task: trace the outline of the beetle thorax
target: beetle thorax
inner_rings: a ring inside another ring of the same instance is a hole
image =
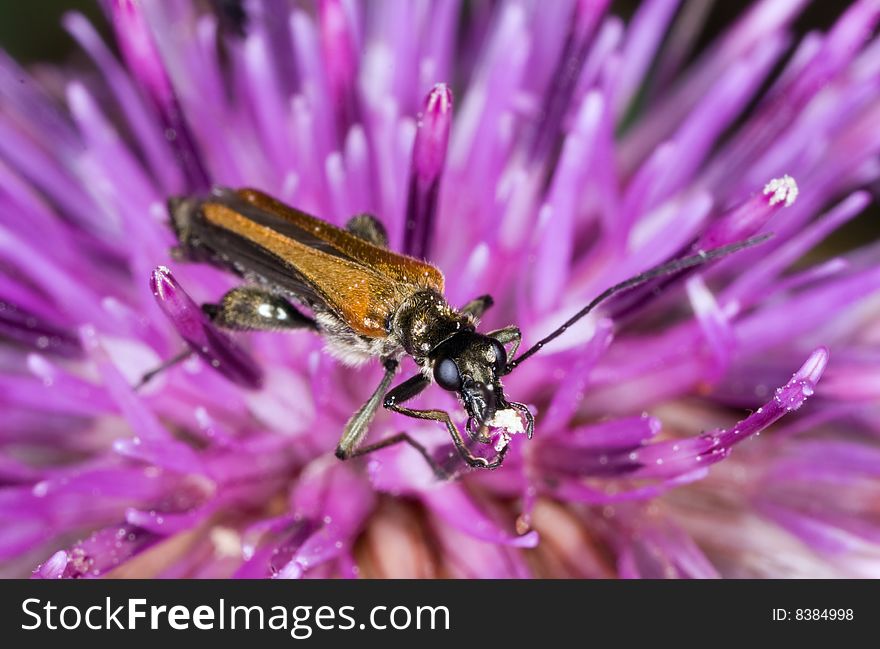
[[[407,353],[417,359],[426,357],[432,349],[458,331],[475,328],[471,319],[452,308],[440,293],[432,290],[424,290],[413,294],[398,307],[391,324],[392,333]]]

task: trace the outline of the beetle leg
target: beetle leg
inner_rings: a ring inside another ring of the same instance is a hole
[[[378,408],[381,399],[385,394],[396,371],[398,365],[397,361],[391,360],[385,362],[386,372],[381,382],[368,401],[350,419],[336,450],[336,456],[340,459],[345,460],[357,457],[404,442],[410,445],[420,453],[440,480],[449,478],[450,474],[437,463],[424,446],[405,433],[398,433],[375,443],[360,447],[359,444],[367,432],[369,424]],[[430,384],[420,373],[397,387],[406,389],[407,398],[412,398]]]
[[[432,457],[427,449],[421,444],[415,440],[405,432],[401,432],[372,444],[357,448],[350,452],[344,459],[348,459],[361,456],[404,442],[408,444],[419,452],[432,469],[437,477],[441,479],[447,479],[452,476]]]
[[[256,287],[242,286],[231,290],[225,294],[219,304],[203,304],[202,309],[216,326],[229,330],[241,331],[252,330],[272,331],[297,329],[302,328],[317,329],[315,321],[299,311],[284,298],[275,294]],[[189,357],[193,352],[188,348],[144,374],[134,389],[138,390],[159,374]]]
[[[522,413],[522,414],[526,419],[526,432],[528,440],[532,438],[534,431],[534,417],[528,407],[524,403],[510,401],[508,405],[512,408]]]
[[[507,446],[491,461],[473,454],[467,447],[461,433],[452,421],[448,413],[441,410],[420,410],[407,408],[399,404],[422,391],[430,382],[422,375],[417,375],[399,385],[386,394],[383,404],[385,408],[406,416],[418,419],[437,421],[445,424],[460,455],[469,466],[479,468],[493,469],[501,466],[507,450]]]
[[[460,309],[461,313],[472,316],[477,319],[481,318],[486,311],[493,306],[494,302],[493,298],[487,294],[473,299]]]
[[[187,346],[180,352],[151,370],[143,374],[139,382],[133,388],[134,392],[139,390],[156,376],[161,373],[182,362],[191,356],[195,352]]]
[[[515,358],[516,353],[520,345],[522,337],[521,330],[517,327],[513,325],[489,332],[486,335],[495,339],[503,345],[512,344],[512,348],[508,352],[508,358],[511,359]]]
[[[265,331],[273,331],[306,328],[317,329],[316,321],[302,313],[282,297],[258,287],[248,286],[241,286],[227,292],[218,304],[203,304],[202,309],[218,327],[240,331],[254,330]]]
[[[390,359],[385,361],[385,373],[375,391],[361,408],[351,416],[346,425],[335,452],[336,456],[340,459],[345,460],[364,453],[357,453],[358,446],[368,432],[369,425],[378,409],[383,397],[388,389],[397,370],[398,364],[396,360]]]
[[[346,224],[346,229],[354,235],[378,247],[387,248],[388,244],[388,237],[387,232],[383,224],[374,216],[370,214],[363,213],[352,217]]]

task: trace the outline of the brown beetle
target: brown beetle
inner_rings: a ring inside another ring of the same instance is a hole
[[[480,318],[493,302],[489,295],[479,296],[458,310],[444,299],[444,278],[440,271],[429,263],[388,250],[385,229],[370,215],[355,216],[344,230],[286,205],[255,189],[217,189],[208,197],[171,198],[168,206],[178,242],[177,258],[211,263],[229,269],[248,283],[227,293],[219,303],[202,307],[217,326],[234,330],[274,330],[313,329],[323,336],[330,353],[352,366],[377,356],[386,372],[370,398],[347,422],[335,454],[345,460],[404,441],[419,451],[438,475],[447,475],[423,445],[404,432],[366,446],[360,445],[379,406],[410,417],[443,422],[468,466],[491,469],[500,466],[507,451],[507,436],[495,444],[495,457],[487,458],[474,453],[462,433],[444,410],[416,410],[403,405],[433,382],[458,396],[468,414],[466,431],[472,444],[492,444],[491,427],[533,435],[534,419],[526,405],[506,399],[500,379],[611,296],[657,278],[714,260],[767,239],[763,236],[673,260],[609,288],[553,332],[516,357],[522,334],[516,325],[480,334],[476,329]],[[391,383],[404,354],[412,357],[422,371],[392,388]],[[517,417],[518,431],[510,421],[515,412],[527,423]],[[311,316],[300,311],[292,302],[311,311]]]

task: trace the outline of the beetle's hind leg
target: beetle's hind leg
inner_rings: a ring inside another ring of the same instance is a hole
[[[386,228],[375,216],[365,213],[356,215],[349,220],[346,225],[346,229],[354,235],[378,247],[387,248],[388,244],[388,237]]]
[[[218,304],[205,304],[201,307],[216,326],[237,331],[273,331],[297,329],[318,329],[315,320],[303,314],[284,298],[258,287],[242,286],[231,290],[225,294]]]
[[[169,359],[163,362],[152,370],[144,373],[139,381],[133,388],[136,391],[140,390],[143,386],[150,382],[154,377],[188,359],[194,352],[188,346]]]
[[[203,304],[202,309],[215,325],[224,329],[236,331],[273,331],[303,329],[317,330],[317,324],[313,319],[303,314],[282,297],[256,287],[244,286],[233,289],[226,293],[218,304]],[[188,348],[142,376],[134,389],[140,389],[160,373],[180,363],[195,352]]]
[[[349,459],[366,455],[373,452],[401,443],[407,443],[422,455],[437,477],[441,479],[448,479],[450,476],[446,470],[432,457],[426,447],[418,442],[405,432],[401,432],[369,445],[358,447],[345,456],[340,456],[337,451],[337,456],[341,459]]]

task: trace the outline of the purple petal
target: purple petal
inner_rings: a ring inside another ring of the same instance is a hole
[[[48,323],[38,316],[29,313],[7,302],[0,300],[0,337],[4,337],[46,353],[66,357],[75,358],[83,355],[78,339],[68,331]]]
[[[121,525],[103,529],[93,534],[88,538],[74,545],[69,550],[56,552],[51,558],[34,571],[33,578],[43,579],[48,578],[61,578],[70,579],[99,577],[156,544],[160,537],[132,526]]]
[[[723,216],[703,233],[695,245],[696,250],[707,250],[748,238],[759,231],[763,225],[769,221],[775,213],[784,207],[790,207],[796,199],[799,191],[795,180],[787,175],[768,182],[761,193]]]
[[[345,133],[350,125],[355,122],[357,108],[354,87],[357,71],[357,58],[355,36],[352,31],[346,11],[339,0],[321,0],[319,7],[320,30],[322,50],[330,93],[337,111],[337,119],[340,133]]]
[[[730,323],[730,315],[722,309],[706,285],[701,276],[697,275],[688,280],[686,286],[688,295],[701,329],[710,349],[715,362],[711,372],[707,376],[707,381],[713,383],[723,375],[729,366],[732,358],[736,351],[736,340],[734,331]]]
[[[544,103],[540,110],[539,117],[527,142],[530,157],[536,160],[546,156],[557,134],[564,115],[569,105],[583,66],[589,52],[596,28],[607,8],[608,0],[578,1],[568,24],[568,32],[549,85],[544,95]]]
[[[442,550],[442,555],[451,572],[451,576],[456,578],[477,579],[523,579],[531,576],[531,571],[522,553],[517,551],[514,547],[483,540],[456,526],[447,524],[444,519],[431,521],[435,539]],[[535,539],[536,532],[529,532],[524,538]]]
[[[171,434],[135,392],[110,359],[103,347],[95,330],[89,326],[81,328],[81,338],[87,351],[97,365],[107,391],[116,403],[119,410],[127,420],[138,437],[144,440],[157,442],[170,440]]]
[[[450,525],[474,538],[487,542],[514,547],[534,547],[538,542],[538,534],[534,531],[521,535],[501,529],[499,525],[476,506],[459,484],[447,484],[446,485],[424,493],[421,498],[431,510]]]
[[[158,267],[151,276],[151,287],[159,305],[187,344],[209,364],[234,383],[249,388],[258,388],[262,381],[261,372],[251,359],[225,334],[212,325],[208,318],[183,289],[166,267]]]
[[[121,65],[115,59],[94,28],[83,15],[73,12],[65,15],[63,19],[64,26],[96,63],[107,81],[126,118],[131,125],[143,150],[150,161],[150,168],[160,179],[167,191],[178,191],[180,183],[179,172],[172,163],[173,159],[157,123],[147,112],[141,99]]]
[[[33,578],[44,579],[59,579],[64,576],[64,572],[69,562],[69,558],[67,552],[63,550],[59,550],[43,563],[36,568],[33,573]]]
[[[613,338],[612,323],[607,320],[603,320],[596,324],[595,334],[583,351],[579,353],[572,367],[558,383],[561,387],[554,396],[541,421],[541,430],[545,432],[555,431],[563,428],[575,414],[583,398],[588,382],[589,375],[601,356],[611,343]]]
[[[618,559],[618,569],[622,578],[668,579],[673,578],[691,578],[704,579],[719,578],[719,572],[706,557],[696,543],[681,529],[671,523],[651,520],[646,514],[632,512],[617,506],[613,522],[624,528],[618,541],[622,551]]]
[[[237,573],[238,577],[250,577],[301,578],[309,571],[343,556],[350,551],[356,535],[373,506],[373,495],[362,479],[347,466],[334,463],[328,464],[326,460],[318,460],[306,468],[292,498],[293,515],[255,526],[245,533],[245,554],[247,561]]]
[[[174,148],[192,191],[206,191],[210,186],[210,182],[171,84],[160,56],[157,50],[141,7],[139,0],[113,0],[110,6],[118,43],[129,69],[154,103],[164,123],[166,137]]]
[[[674,486],[705,477],[707,467],[728,457],[734,445],[751,436],[755,435],[789,412],[798,409],[812,393],[827,364],[828,351],[821,348],[812,354],[787,384],[777,390],[772,400],[729,430],[720,430],[681,440],[668,440],[646,445],[646,438],[630,437],[636,444],[621,448],[595,446],[587,436],[585,446],[579,438],[559,437],[545,444],[537,443],[533,451],[534,461],[558,477],[547,481],[551,492],[560,497],[589,502],[613,502],[654,496]],[[617,478],[620,482],[607,481],[602,486],[582,481],[589,477]]]
[[[419,120],[413,150],[404,239],[404,252],[422,259],[428,257],[437,209],[441,176],[444,168],[452,118],[453,99],[451,90],[444,84],[437,84],[426,97]]]

